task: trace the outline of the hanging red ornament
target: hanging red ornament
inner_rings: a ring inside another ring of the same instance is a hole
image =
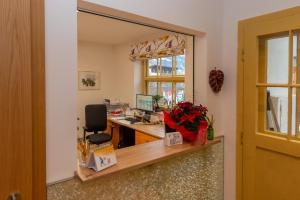
[[[224,74],[221,70],[217,70],[215,67],[214,69],[210,71],[209,78],[209,83],[213,91],[214,92],[216,93],[220,92],[223,85],[224,79]]]

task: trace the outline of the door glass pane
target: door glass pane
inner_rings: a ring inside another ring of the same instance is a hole
[[[177,56],[176,57],[176,75],[185,75],[185,55],[179,55]]]
[[[167,102],[170,107],[172,104],[172,83],[170,82],[162,82],[161,85],[162,95]]]
[[[299,30],[294,32],[293,41],[293,80],[292,78],[294,85],[295,83],[300,84],[300,69],[299,65],[300,57],[300,32]]]
[[[300,136],[299,132],[300,134],[300,88],[293,88],[292,93],[292,136],[293,136],[297,135],[298,137]]]
[[[158,60],[156,59],[149,59],[148,62],[148,76],[157,76],[158,68]]]
[[[176,103],[181,102],[185,100],[185,95],[184,91],[185,87],[185,83],[176,83]]]
[[[157,95],[158,93],[158,83],[156,82],[148,82],[147,85],[147,89],[148,95]]]
[[[280,37],[282,38],[277,38],[268,40],[267,43],[267,82],[270,83],[288,83],[288,66],[289,60],[288,56],[289,52],[289,38],[287,37]]]
[[[269,87],[267,88],[259,88],[259,92],[258,97],[259,97],[258,114],[259,114],[258,119],[258,123],[259,131],[265,132],[264,131],[264,130],[271,131],[286,135],[287,134],[288,126],[288,89],[286,88]]]
[[[166,76],[171,76],[172,74],[172,57],[164,57],[162,58],[161,59],[161,75]]]
[[[259,82],[263,83],[284,84],[288,84],[289,62],[289,38],[287,32],[286,36],[281,34],[281,35],[277,37],[265,38],[260,39],[259,46]]]

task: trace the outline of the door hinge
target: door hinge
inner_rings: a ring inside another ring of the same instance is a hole
[[[244,133],[245,132],[241,131],[240,136],[240,143],[243,144]]]
[[[245,60],[245,52],[243,48],[241,51],[241,60],[244,64]]]

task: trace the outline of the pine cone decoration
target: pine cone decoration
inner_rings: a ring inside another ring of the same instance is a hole
[[[217,70],[216,68],[212,70],[211,69],[209,76],[209,83],[213,91],[216,93],[220,92],[224,81],[224,74],[221,70]]]

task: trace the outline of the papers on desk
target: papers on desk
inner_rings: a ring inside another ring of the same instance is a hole
[[[120,120],[116,120],[121,124],[132,125],[148,125],[146,123],[140,122],[136,122],[132,124],[129,120],[122,119],[118,119]]]
[[[132,123],[129,121],[124,119],[121,119],[117,121],[124,124],[130,125]]]
[[[111,117],[112,120],[124,120],[126,118],[124,117],[120,117],[122,116],[118,117]]]
[[[96,150],[92,153],[90,154],[89,159],[87,163],[87,167],[93,169],[97,172],[114,165],[117,163],[116,154],[114,150],[113,145],[110,145]]]

